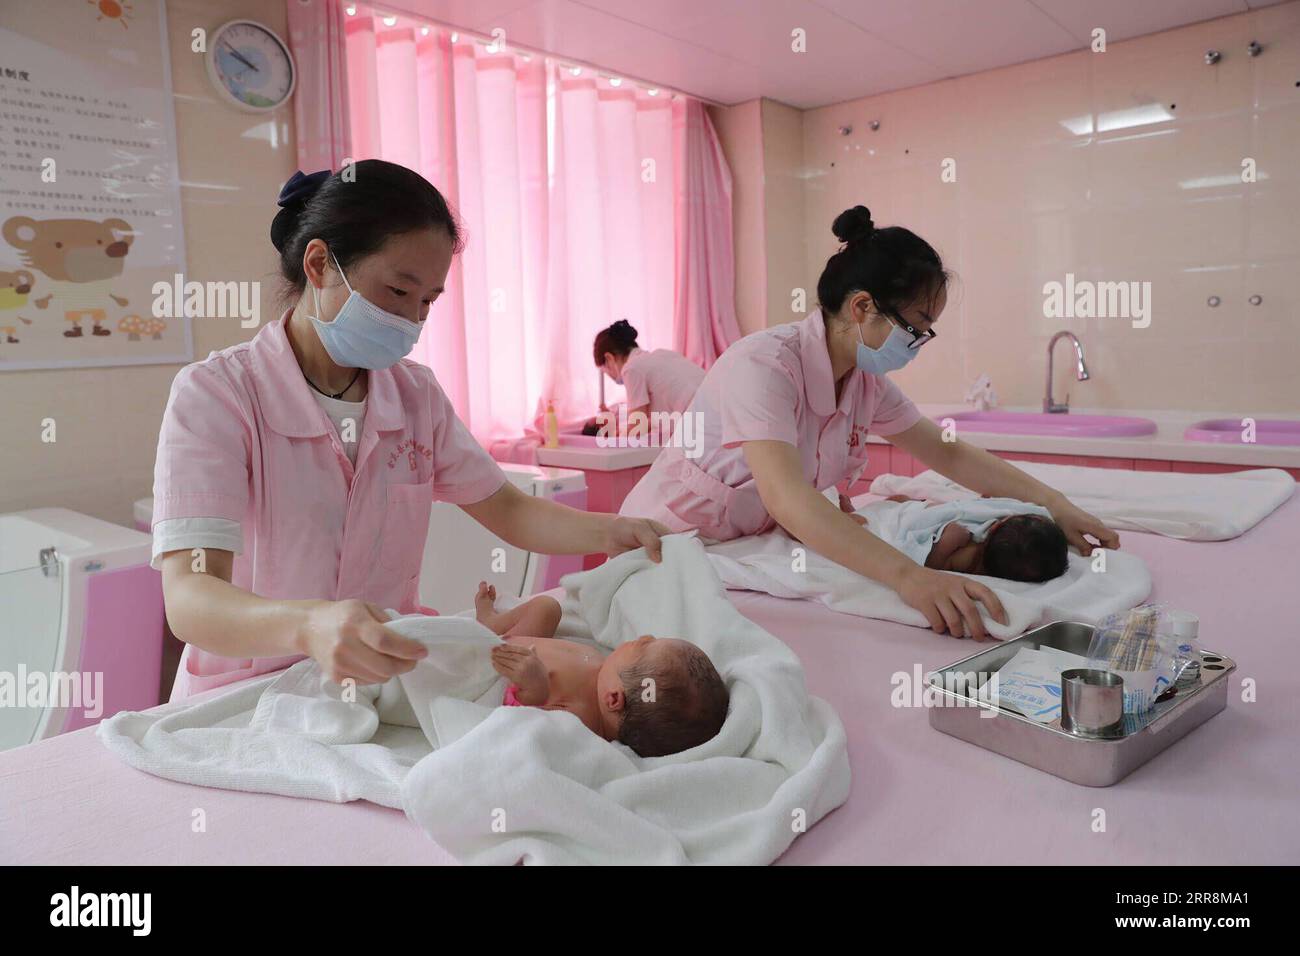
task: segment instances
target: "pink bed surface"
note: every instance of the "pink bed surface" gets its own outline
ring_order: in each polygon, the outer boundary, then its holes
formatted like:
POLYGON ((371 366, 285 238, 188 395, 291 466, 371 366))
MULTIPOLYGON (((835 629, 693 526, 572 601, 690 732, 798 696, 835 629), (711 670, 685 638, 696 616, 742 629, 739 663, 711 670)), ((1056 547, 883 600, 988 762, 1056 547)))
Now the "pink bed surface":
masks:
MULTIPOLYGON (((1123 546, 1149 561, 1156 583, 1153 597, 1200 614, 1202 642, 1237 659, 1227 709, 1112 788, 1090 789, 1066 782, 932 730, 925 709, 892 707, 891 674, 936 668, 974 652, 976 645, 913 628, 838 615, 817 605, 746 593, 732 594, 738 609, 787 642, 804 661, 810 690, 833 703, 847 728, 854 784, 848 802, 798 839, 780 862, 800 864, 892 863, 899 864, 1279 864, 1300 862, 1300 697, 1294 683, 1300 671, 1300 643, 1295 632, 1300 603, 1296 553, 1300 540, 1300 499, 1293 499, 1245 536, 1225 543, 1189 543, 1135 533, 1124 534, 1123 546), (1256 682, 1257 702, 1242 702, 1242 681, 1256 682), (1105 812, 1105 832, 1093 832, 1097 809, 1105 812)), ((129 768, 108 753, 88 729, 0 754, 0 863, 142 864, 315 863, 441 864, 455 862, 398 812, 363 803, 339 805, 281 797, 204 789, 157 779, 129 768), (191 832, 195 810, 206 813, 206 833, 191 832)))

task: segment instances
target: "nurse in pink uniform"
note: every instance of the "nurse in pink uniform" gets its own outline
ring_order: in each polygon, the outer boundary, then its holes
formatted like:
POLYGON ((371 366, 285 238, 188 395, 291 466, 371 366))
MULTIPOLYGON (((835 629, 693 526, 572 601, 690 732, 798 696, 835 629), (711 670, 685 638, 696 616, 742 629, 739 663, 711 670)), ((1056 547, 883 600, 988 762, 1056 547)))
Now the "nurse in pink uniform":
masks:
POLYGON ((880 435, 939 473, 985 495, 1013 498, 1046 506, 1071 543, 1086 555, 1095 546, 1086 535, 1111 548, 1119 546, 1116 533, 1049 487, 1005 461, 960 440, 944 441, 939 427, 921 414, 886 375, 914 359, 936 334, 935 324, 946 303, 947 273, 933 247, 901 226, 876 229, 866 208, 858 205, 837 217, 832 229, 844 247, 829 259, 817 286, 819 308, 801 322, 781 325, 750 335, 731 346, 709 370, 686 414, 697 416, 698 448, 667 447, 622 504, 623 514, 646 514, 677 532, 695 527, 706 537, 725 540, 781 527, 827 558, 890 587, 925 616, 935 631, 983 639, 985 632, 975 601, 1001 622, 1005 614, 993 591, 974 580, 920 566, 864 528, 842 494, 837 507, 821 492, 859 476, 868 461, 868 434, 880 435))
POLYGON ((643 546, 658 560, 660 526, 645 520, 581 512, 519 492, 460 422, 429 368, 407 359, 460 245, 460 228, 440 193, 419 175, 401 166, 368 159, 354 164, 355 176, 298 173, 285 185, 271 232, 292 307, 253 338, 182 369, 173 383, 159 438, 154 487, 154 565, 162 570, 167 617, 175 634, 187 644, 172 695, 173 699, 313 657, 333 680, 377 684, 414 667, 425 648, 382 626, 386 608, 417 613, 420 566, 433 500, 453 502, 495 534, 523 550, 550 553, 616 553, 643 546))
POLYGON ((644 350, 638 347, 636 329, 625 319, 616 322, 597 334, 593 346, 595 364, 615 382, 624 386, 626 391, 628 431, 633 434, 647 429, 652 413, 682 413, 687 409, 705 375, 702 368, 680 354, 669 349, 644 350))

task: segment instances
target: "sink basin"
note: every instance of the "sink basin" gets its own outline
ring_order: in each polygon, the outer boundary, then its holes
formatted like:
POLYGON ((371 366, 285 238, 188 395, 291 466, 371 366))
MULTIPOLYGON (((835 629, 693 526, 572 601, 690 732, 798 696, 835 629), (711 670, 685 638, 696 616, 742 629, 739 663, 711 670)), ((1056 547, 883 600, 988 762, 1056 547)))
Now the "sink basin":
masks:
POLYGON ((606 449, 650 447, 652 442, 645 438, 603 438, 599 436, 567 433, 558 436, 560 447, 591 449, 606 449))
MULTIPOLYGON (((1243 441, 1244 428, 1241 419, 1216 419, 1196 422, 1185 431, 1184 438, 1189 441, 1249 444, 1243 441)), ((1300 446, 1300 421, 1290 420, 1255 420, 1254 444, 1300 446)))
POLYGON ((963 428, 973 431, 1009 434, 1073 437, 1132 437, 1156 434, 1157 426, 1154 421, 1145 418, 1061 413, 1056 414, 991 410, 959 412, 944 416, 937 416, 935 420, 951 419, 958 423, 959 431, 963 428))

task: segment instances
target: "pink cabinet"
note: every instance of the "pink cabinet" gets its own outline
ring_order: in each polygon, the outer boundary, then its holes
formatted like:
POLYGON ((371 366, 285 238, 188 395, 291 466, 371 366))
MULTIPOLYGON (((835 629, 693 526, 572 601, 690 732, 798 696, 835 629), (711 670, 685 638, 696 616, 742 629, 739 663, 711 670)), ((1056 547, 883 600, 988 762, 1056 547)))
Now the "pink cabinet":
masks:
MULTIPOLYGON (((624 500, 643 475, 649 470, 649 466, 637 467, 612 471, 584 470, 587 487, 587 510, 593 512, 617 513, 624 500)), ((597 566, 606 560, 606 554, 589 554, 583 558, 583 569, 589 569, 597 566)))

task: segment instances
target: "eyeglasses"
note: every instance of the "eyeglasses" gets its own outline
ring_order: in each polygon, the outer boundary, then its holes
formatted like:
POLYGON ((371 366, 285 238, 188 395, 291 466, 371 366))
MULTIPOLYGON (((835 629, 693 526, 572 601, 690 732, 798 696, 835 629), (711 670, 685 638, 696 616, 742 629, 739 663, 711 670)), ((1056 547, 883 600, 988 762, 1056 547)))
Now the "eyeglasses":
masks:
POLYGON ((907 346, 909 350, 917 350, 929 341, 937 337, 937 332, 932 328, 927 331, 921 331, 916 328, 897 315, 889 316, 905 331, 913 336, 913 340, 907 346))

